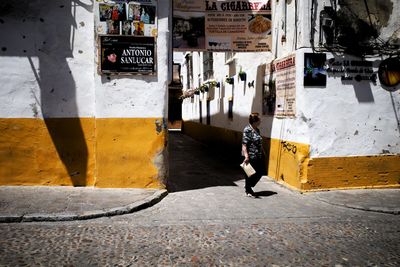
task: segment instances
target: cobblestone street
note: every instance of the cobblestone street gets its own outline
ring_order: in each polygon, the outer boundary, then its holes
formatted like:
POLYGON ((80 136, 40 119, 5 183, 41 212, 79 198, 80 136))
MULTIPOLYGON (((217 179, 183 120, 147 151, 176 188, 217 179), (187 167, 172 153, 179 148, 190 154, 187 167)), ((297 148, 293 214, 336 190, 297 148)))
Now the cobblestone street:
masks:
POLYGON ((236 165, 223 156, 211 154, 207 147, 179 134, 173 134, 170 141, 171 179, 169 186, 170 194, 153 207, 131 214, 83 221, 0 224, 0 266, 400 266, 400 220, 398 215, 357 210, 333 205, 318 200, 311 194, 300 194, 264 178, 255 188, 261 198, 253 199, 244 196, 242 175, 236 165))
POLYGON ((391 216, 386 215, 380 218, 349 218, 345 220, 338 220, 334 218, 283 218, 271 220, 266 219, 239 221, 211 221, 199 223, 186 221, 176 224, 162 224, 145 226, 128 220, 123 223, 109 221, 78 223, 56 223, 1 225, 0 262, 1 266, 29 266, 33 265, 52 266, 270 266, 274 265, 283 266, 398 266, 400 262, 399 255, 399 221, 391 216))

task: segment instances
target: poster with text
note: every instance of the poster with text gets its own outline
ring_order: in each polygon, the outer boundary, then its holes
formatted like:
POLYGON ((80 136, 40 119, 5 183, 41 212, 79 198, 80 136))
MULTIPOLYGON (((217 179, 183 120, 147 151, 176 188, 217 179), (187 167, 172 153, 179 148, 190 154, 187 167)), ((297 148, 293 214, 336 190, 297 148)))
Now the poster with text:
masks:
POLYGON ((271 0, 248 0, 244 1, 222 0, 196 1, 197 0, 174 0, 174 6, 173 29, 173 40, 174 50, 194 50, 246 52, 250 52, 271 51, 272 34, 271 36, 272 23, 271 0))
POLYGON ((100 61, 99 72, 103 74, 141 74, 152 75, 156 73, 156 45, 154 37, 129 36, 115 35, 103 35, 99 37, 99 63, 100 61))
POLYGON ((228 0, 224 1, 214 0, 206 1, 206 14, 205 21, 206 49, 209 51, 223 51, 246 52, 253 52, 270 51, 272 39, 271 31, 272 27, 272 17, 270 0, 262 0, 234 1, 228 0))
POLYGON ((132 22, 132 34, 134 35, 153 36, 157 36, 157 5, 155 0, 137 0, 135 1, 129 1, 127 4, 127 19, 132 22))
POLYGON ((295 55, 290 55, 290 56, 274 61, 272 65, 273 70, 275 79, 276 100, 275 107, 275 115, 278 117, 294 117, 296 114, 296 108, 295 104, 296 96, 296 65, 295 55))

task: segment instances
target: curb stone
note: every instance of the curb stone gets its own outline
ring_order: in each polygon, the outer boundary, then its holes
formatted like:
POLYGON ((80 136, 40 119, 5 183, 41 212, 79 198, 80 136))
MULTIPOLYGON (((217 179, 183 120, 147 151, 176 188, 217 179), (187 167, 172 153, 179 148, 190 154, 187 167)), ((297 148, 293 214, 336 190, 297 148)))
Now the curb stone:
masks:
POLYGON ((47 222, 64 221, 87 220, 102 217, 107 217, 131 213, 150 207, 160 202, 164 197, 168 195, 168 191, 164 189, 157 191, 152 195, 144 199, 131 204, 125 206, 117 207, 105 210, 101 210, 85 211, 81 213, 53 213, 55 214, 37 213, 27 214, 19 216, 15 215, 11 215, 7 216, 0 215, 0 223, 33 222, 38 222, 49 221, 47 222))

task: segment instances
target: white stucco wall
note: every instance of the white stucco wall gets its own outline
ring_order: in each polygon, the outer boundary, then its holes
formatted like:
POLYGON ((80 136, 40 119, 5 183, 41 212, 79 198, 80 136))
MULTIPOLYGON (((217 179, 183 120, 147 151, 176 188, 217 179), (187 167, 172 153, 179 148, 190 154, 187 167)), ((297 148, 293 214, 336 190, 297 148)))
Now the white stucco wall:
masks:
MULTIPOLYGON (((96 108, 96 117, 101 118, 139 118, 166 117, 167 111, 167 107, 169 68, 171 57, 168 56, 170 47, 169 24, 170 1, 157 1, 158 28, 157 47, 157 74, 153 76, 135 75, 137 76, 115 76, 99 75, 96 71, 95 76, 96 108)), ((95 12, 95 20, 98 21, 99 12, 95 12)), ((97 1, 95 4, 95 10, 99 10, 97 1)), ((98 59, 96 57, 96 65, 98 59)))
POLYGON ((120 118, 127 117, 165 117, 167 101, 168 67, 172 58, 168 56, 170 47, 169 24, 170 1, 158 1, 157 76, 109 76, 111 77, 97 75, 97 54, 95 33, 96 21, 98 17, 98 1, 81 1, 77 3, 69 1, 36 1, 1 2, 0 8, 7 11, 1 17, 0 32, 3 37, 0 40, 0 71, 2 75, 0 79, 2 89, 0 95, 0 117, 5 118, 82 117, 94 117, 103 118, 116 117, 120 118))
MULTIPOLYGON (((297 97, 296 102, 298 110, 297 117, 303 121, 310 137, 311 151, 312 157, 332 156, 368 155, 383 154, 395 154, 400 153, 400 138, 399 127, 400 101, 399 85, 395 88, 391 88, 393 92, 381 85, 378 78, 376 84, 369 81, 358 81, 343 82, 339 76, 328 75, 326 87, 303 87, 303 52, 312 52, 308 49, 298 51, 297 64, 297 97)), ((373 62, 373 69, 376 74, 381 59, 372 58, 367 60, 373 62)), ((346 60, 361 60, 355 57, 346 55, 346 60)), ((327 54, 327 59, 332 58, 333 54, 327 54)))
MULTIPOLYGON (((229 66, 225 64, 225 53, 214 53, 214 80, 221 82, 221 89, 216 88, 214 93, 207 93, 184 99, 182 112, 184 120, 199 122, 199 100, 202 99, 202 123, 206 125, 206 99, 211 96, 210 108, 211 118, 211 125, 236 131, 241 131, 246 124, 249 113, 253 111, 262 114, 262 79, 257 78, 257 70, 260 66, 293 53, 296 53, 296 117, 283 119, 267 115, 262 117, 261 131, 264 136, 294 142, 310 144, 310 157, 326 157, 359 156, 400 153, 400 129, 399 125, 400 105, 400 85, 395 88, 384 88, 379 82, 379 78, 376 84, 369 81, 359 81, 343 82, 339 77, 329 76, 325 87, 303 87, 304 59, 304 53, 312 52, 310 45, 310 31, 311 27, 310 16, 311 1, 297 1, 297 23, 294 18, 294 10, 295 1, 287 1, 286 42, 281 42, 281 37, 284 33, 284 1, 273 1, 273 25, 274 31, 272 51, 263 53, 237 53, 235 57, 236 61, 235 82, 234 86, 224 83, 225 77, 229 72, 229 66), (238 80, 237 74, 241 65, 247 74, 247 83, 255 80, 255 88, 250 88, 243 82, 238 80), (228 99, 233 96, 234 100, 233 109, 233 119, 228 119, 228 99), (297 38, 295 34, 296 28, 297 24, 297 38)), ((194 81, 195 87, 199 87, 198 76, 202 77, 202 57, 195 51, 193 55, 194 81)), ((390 17, 388 25, 381 30, 381 37, 392 36, 394 30, 398 29, 398 21, 390 17)), ((319 29, 319 13, 325 5, 330 5, 330 1, 316 1, 315 10, 318 15, 315 36, 315 45, 318 41, 319 29)), ((379 64, 385 57, 374 56, 365 60, 373 61, 373 70, 376 75, 379 64)), ((399 1, 393 1, 393 18, 400 12, 400 5, 399 1)), ((336 56, 351 60, 362 60, 342 53, 336 56)), ((183 83, 186 87, 186 64, 182 68, 183 83)), ((327 53, 327 59, 333 57, 333 53, 327 53)))
POLYGON ((92 1, 80 1, 80 5, 71 1, 50 1, 34 0, 32 1, 1 1, 0 6, 2 13, 0 27, 1 38, 0 43, 0 81, 1 87, 0 102, 0 117, 4 118, 65 117, 94 117, 94 88, 93 83, 94 61, 92 1))

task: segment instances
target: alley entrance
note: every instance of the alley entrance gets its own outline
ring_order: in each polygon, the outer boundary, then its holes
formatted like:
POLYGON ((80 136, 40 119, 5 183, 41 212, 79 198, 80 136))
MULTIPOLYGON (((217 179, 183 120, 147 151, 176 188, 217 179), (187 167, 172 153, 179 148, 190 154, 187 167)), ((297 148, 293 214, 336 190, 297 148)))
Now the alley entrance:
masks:
POLYGON ((243 178, 240 168, 232 158, 201 143, 178 131, 169 131, 169 178, 167 184, 167 188, 169 192, 173 192, 190 190, 210 187, 215 186, 238 186, 235 183, 243 178))
MULTIPOLYGON (((219 194, 221 198, 220 200, 222 205, 228 199, 235 202, 238 197, 245 197, 244 190, 244 175, 239 166, 240 157, 235 154, 229 153, 219 150, 212 146, 201 143, 182 133, 177 131, 170 131, 168 144, 169 148, 169 176, 167 184, 167 188, 170 193, 184 191, 203 189, 207 189, 219 199, 219 194)), ((276 193, 268 190, 265 183, 262 179, 256 187, 255 190, 259 197, 267 197, 276 193)))

